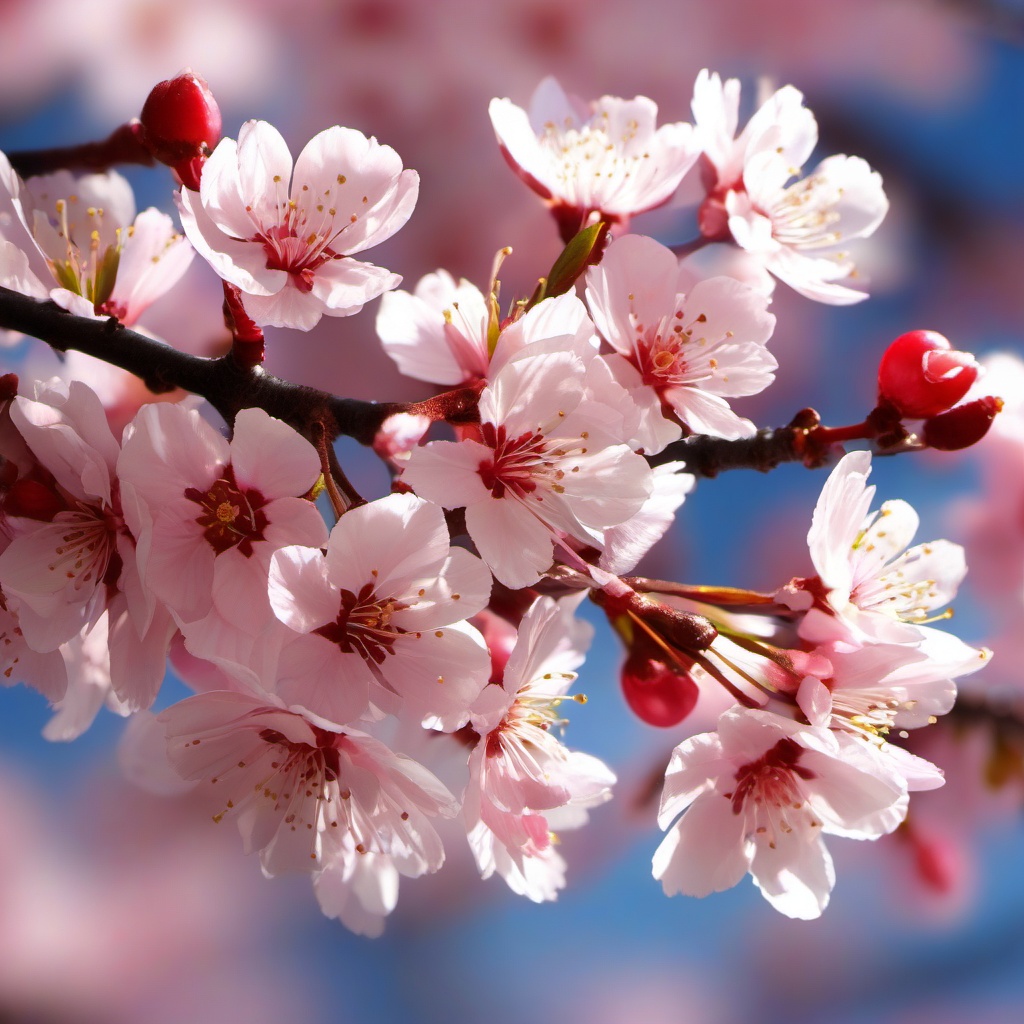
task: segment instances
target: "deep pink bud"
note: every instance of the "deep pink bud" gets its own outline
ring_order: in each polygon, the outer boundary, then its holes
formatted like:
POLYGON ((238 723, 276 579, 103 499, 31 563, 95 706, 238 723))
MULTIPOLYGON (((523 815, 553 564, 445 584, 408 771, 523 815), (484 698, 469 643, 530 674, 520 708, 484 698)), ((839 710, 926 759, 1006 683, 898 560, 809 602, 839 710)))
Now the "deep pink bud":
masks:
POLYGON ((219 108, 205 79, 186 69, 175 78, 161 82, 153 88, 144 104, 140 119, 144 142, 158 160, 172 166, 186 164, 196 157, 202 156, 217 143, 220 137, 222 122, 219 108))
POLYGON ((964 396, 977 378, 980 367, 971 354, 954 350, 944 336, 932 331, 919 330, 905 333, 892 342, 881 359, 878 378, 879 402, 892 404, 905 418, 916 419, 934 416, 949 409, 964 396))
POLYGON ((923 441, 930 447, 945 451, 959 450, 973 445, 984 437, 998 412, 1002 410, 1004 403, 999 397, 985 396, 962 405, 926 420, 923 426, 923 441))
POLYGON ((2 503, 3 512, 8 515, 48 522, 52 522, 57 513, 67 510, 67 505, 57 493, 54 487, 30 478, 22 478, 12 484, 3 498, 2 503))
POLYGON ((653 726, 666 728, 674 726, 683 721, 693 709, 699 696, 699 688, 690 675, 684 674, 639 650, 631 653, 624 664, 621 675, 623 693, 630 708, 642 721, 653 726))
POLYGON ((698 212, 698 225, 701 236, 706 239, 713 241, 728 240, 731 236, 728 225, 729 215, 723 200, 717 192, 707 196, 700 205, 698 212))
POLYGON ((964 878, 964 867, 955 845, 943 837, 925 837, 915 832, 911 832, 911 839, 913 846, 914 866, 919 877, 926 887, 941 895, 950 895, 964 878))

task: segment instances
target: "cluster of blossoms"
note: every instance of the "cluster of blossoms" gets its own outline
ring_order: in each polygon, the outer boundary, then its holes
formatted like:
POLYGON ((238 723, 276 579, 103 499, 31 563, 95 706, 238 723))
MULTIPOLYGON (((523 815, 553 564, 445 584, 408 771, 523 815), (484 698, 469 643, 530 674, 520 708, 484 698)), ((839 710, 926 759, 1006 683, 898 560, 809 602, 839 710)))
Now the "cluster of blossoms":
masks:
MULTIPOLYGON (((729 401, 759 393, 774 380, 770 273, 808 297, 837 304, 862 300, 845 243, 873 232, 887 210, 879 176, 858 158, 834 156, 800 176, 818 138, 815 120, 793 88, 779 90, 738 134, 739 84, 702 72, 694 88, 694 123, 657 126, 653 101, 607 97, 585 106, 546 79, 528 111, 496 99, 489 111, 504 156, 551 208, 568 247, 533 295, 500 314, 496 279, 482 290, 439 269, 405 292, 396 274, 353 257, 397 232, 414 211, 419 181, 392 149, 347 127, 327 128, 294 159, 278 130, 257 120, 217 143, 221 119, 203 82, 189 74, 154 90, 132 143, 176 170, 182 235, 155 209, 135 216, 129 188, 116 173, 19 178, 5 157, 0 284, 33 299, 50 299, 79 319, 129 325, 180 277, 196 251, 222 279, 238 372, 253 374, 263 326, 307 330, 383 295, 375 324, 384 349, 407 376, 451 390, 382 417, 372 443, 392 471, 392 493, 365 502, 336 466, 325 407, 272 415, 256 401, 220 397, 230 441, 200 400, 144 404, 116 438, 98 396, 80 380, 5 381, 0 414, 0 585, 5 679, 35 686, 58 708, 46 734, 69 739, 86 729, 102 705, 142 717, 156 703, 168 656, 196 694, 159 712, 149 726, 151 770, 207 787, 268 874, 309 873, 322 908, 356 931, 376 935, 396 903, 399 881, 439 870, 457 818, 479 870, 536 902, 556 898, 567 869, 553 839, 610 797, 615 776, 602 761, 563 744, 564 716, 592 631, 576 614, 585 595, 602 605, 630 648, 622 683, 630 706, 652 725, 677 726, 701 687, 721 686, 735 701, 714 732, 683 740, 669 764, 659 821, 670 830, 653 860, 666 891, 702 895, 734 884, 749 871, 776 908, 798 918, 820 914, 834 881, 822 834, 875 839, 904 821, 910 792, 940 785, 940 771, 892 741, 891 733, 926 724, 952 708, 956 678, 981 666, 988 656, 925 624, 950 601, 965 570, 961 549, 942 541, 910 548, 917 517, 898 501, 870 516, 869 452, 846 455, 826 482, 808 540, 817 575, 744 600, 625 576, 666 531, 697 478, 686 470, 683 439, 749 440, 757 430, 729 401), (696 246, 734 243, 762 275, 708 275, 698 262, 628 228, 632 216, 668 202, 698 163, 705 187, 696 246), (451 424, 449 439, 425 438, 434 421, 451 424)), ((905 336, 884 365, 877 407, 857 432, 805 426, 791 436, 826 461, 857 436, 891 451, 974 438, 998 411, 995 398, 959 404, 977 376, 977 363, 941 339, 905 336)))
POLYGON ((966 571, 962 548, 943 540, 909 546, 919 525, 916 513, 904 501, 886 501, 876 513, 869 510, 875 488, 866 486, 871 454, 857 451, 844 457, 827 481, 815 511, 808 541, 816 576, 793 579, 752 615, 764 628, 743 628, 727 618, 696 671, 733 680, 740 702, 721 716, 717 733, 694 736, 676 747, 666 781, 658 821, 670 831, 655 856, 655 872, 667 892, 700 895, 732 886, 749 871, 766 898, 783 913, 798 918, 816 918, 827 903, 835 877, 823 834, 874 840, 904 822, 910 793, 943 785, 942 771, 890 740, 934 721, 953 707, 956 678, 983 667, 990 655, 930 626, 954 595, 966 571))

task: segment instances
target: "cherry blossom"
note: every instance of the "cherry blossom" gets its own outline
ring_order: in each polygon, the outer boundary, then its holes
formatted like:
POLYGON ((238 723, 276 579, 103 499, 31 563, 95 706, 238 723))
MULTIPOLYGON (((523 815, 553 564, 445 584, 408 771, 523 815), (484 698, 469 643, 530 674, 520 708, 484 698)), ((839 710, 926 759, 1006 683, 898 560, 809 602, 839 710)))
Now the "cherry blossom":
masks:
MULTIPOLYGON (((743 175, 747 161, 759 153, 771 151, 783 156, 789 166, 801 166, 817 141, 817 127, 813 113, 803 105, 803 95, 792 86, 784 86, 766 99, 738 134, 741 82, 737 79, 722 80, 719 74, 703 69, 697 76, 691 105, 696 133, 702 146, 702 174, 710 197, 720 199, 727 191, 743 188, 743 175)), ((708 217, 707 202, 702 216, 708 217)))
POLYGON ((389 238, 409 219, 418 195, 418 177, 414 171, 404 170, 397 152, 354 129, 335 126, 315 135, 294 161, 280 132, 265 121, 249 121, 241 127, 238 140, 222 139, 204 167, 199 195, 183 189, 180 194, 181 219, 188 238, 219 275, 244 293, 246 311, 259 324, 309 330, 324 316, 345 316, 358 312, 366 302, 398 284, 400 276, 350 257, 389 238))
POLYGON ((302 497, 314 487, 320 475, 320 459, 312 445, 287 425, 259 409, 243 409, 236 418, 233 439, 229 442, 193 408, 167 404, 150 404, 142 409, 128 432, 118 466, 127 517, 139 546, 139 557, 147 587, 169 606, 181 624, 195 623, 215 610, 233 627, 254 635, 274 620, 266 594, 270 559, 276 549, 290 543, 320 545, 326 541, 326 526, 314 504, 302 497))
POLYGON ((147 307, 181 280, 195 253, 186 239, 175 231, 171 217, 151 207, 136 216, 134 196, 129 182, 115 172, 79 176, 63 171, 26 180, 14 202, 57 287, 51 289, 51 298, 78 315, 115 316, 128 326, 135 323, 147 307))
POLYGON ((842 731, 866 741, 888 760, 910 792, 939 788, 945 782, 941 769, 888 740, 897 732, 904 738, 907 730, 929 725, 952 709, 957 692, 954 678, 982 669, 987 661, 987 652, 976 651, 950 635, 932 630, 928 642, 916 647, 881 643, 851 649, 849 644, 835 643, 816 650, 817 655, 826 657, 830 668, 827 678, 808 673, 800 682, 795 695, 800 708, 812 725, 842 731))
POLYGON ((488 339, 489 308, 482 292, 465 279, 457 281, 446 271, 439 270, 422 278, 412 293, 396 290, 383 295, 376 321, 378 335, 385 350, 406 376, 439 384, 453 386, 478 378, 486 378, 489 364, 488 339))
POLYGON ((860 157, 828 156, 806 177, 799 176, 818 141, 817 122, 802 105, 802 95, 790 86, 778 91, 762 106, 737 138, 739 83, 733 79, 725 83, 703 71, 695 84, 693 109, 697 131, 706 155, 708 197, 701 209, 701 231, 712 239, 731 236, 741 247, 761 259, 768 270, 799 293, 818 301, 841 305, 862 301, 868 294, 848 283, 856 279, 856 269, 845 247, 849 241, 873 234, 889 208, 879 175, 860 157))
POLYGON ((862 451, 846 454, 829 476, 815 509, 807 541, 818 577, 790 582, 776 597, 795 608, 809 609, 800 630, 805 639, 843 639, 851 630, 857 637, 896 643, 919 643, 927 634, 924 625, 951 601, 967 570, 961 546, 942 540, 910 546, 920 520, 911 506, 900 500, 886 501, 876 513, 868 513, 876 489, 866 483, 871 467, 871 453, 862 451))
POLYGON ((777 363, 765 347, 776 324, 763 295, 727 276, 701 280, 679 265, 673 253, 649 237, 630 235, 612 242, 599 265, 587 272, 587 300, 599 330, 618 353, 610 358, 617 377, 645 413, 645 450, 654 454, 681 435, 680 425, 662 415, 663 406, 669 406, 677 419, 691 431, 732 438, 753 434, 755 426, 732 411, 725 398, 756 394, 772 383, 777 363))
POLYGON ((397 754, 373 738, 350 730, 342 731, 324 720, 290 711, 271 699, 230 692, 213 692, 188 698, 158 715, 166 730, 169 760, 183 778, 199 780, 223 794, 223 810, 214 818, 237 817, 247 853, 259 850, 265 874, 318 871, 330 855, 338 853, 347 833, 357 856, 368 851, 406 858, 410 874, 437 870, 443 862, 443 847, 428 818, 455 814, 457 806, 452 796, 432 774, 413 760, 397 754))
POLYGON ((615 777, 603 763, 590 755, 568 750, 552 732, 563 723, 558 706, 570 699, 582 703, 585 698, 567 696, 592 636, 592 628, 572 616, 579 597, 559 602, 539 597, 525 616, 500 681, 488 686, 474 705, 471 724, 480 737, 470 757, 470 781, 463 808, 471 846, 483 878, 497 872, 514 891, 538 902, 552 898, 564 884, 564 861, 551 847, 550 830, 561 809, 567 826, 578 826, 586 820, 586 809, 609 800, 615 777))
POLYGON ((642 95, 630 100, 605 96, 589 105, 567 95, 552 76, 539 83, 527 112, 507 99, 493 99, 488 110, 505 159, 517 174, 551 206, 561 222, 569 226, 568 238, 584 225, 592 213, 613 220, 623 220, 668 201, 699 154, 692 126, 683 122, 656 127, 657 105, 642 95))
POLYGON ((896 729, 918 728, 933 723, 935 718, 951 710, 956 696, 955 678, 975 672, 988 662, 988 652, 973 649, 955 637, 938 630, 931 630, 920 645, 872 644, 855 648, 843 643, 828 644, 818 650, 828 658, 833 671, 825 682, 806 676, 798 694, 801 706, 812 723, 837 727, 841 719, 871 734, 884 735, 896 729))
POLYGON ((905 817, 907 797, 903 780, 870 747, 854 739, 791 721, 769 712, 736 708, 721 715, 717 733, 702 734, 685 741, 673 751, 659 813, 659 825, 670 830, 654 856, 654 874, 669 895, 680 893, 699 896, 730 888, 749 872, 767 900, 786 916, 804 919, 817 918, 827 904, 835 879, 832 861, 821 836, 829 834, 869 840, 892 831, 905 817))
POLYGON ((116 695, 135 709, 150 706, 162 679, 168 643, 175 628, 168 611, 142 584, 136 557, 136 540, 125 519, 115 468, 121 449, 109 430, 100 401, 87 386, 74 380, 69 386, 57 381, 38 387, 35 401, 18 396, 11 405, 10 417, 41 468, 21 477, 14 490, 19 502, 7 508, 11 542, 0 556, 0 585, 6 595, 17 598, 19 626, 28 644, 39 653, 52 651, 81 634, 88 634, 104 619, 103 637, 109 636, 111 681, 116 695), (26 501, 22 485, 33 488, 34 501, 26 501))
POLYGON ((601 549, 606 528, 620 525, 641 510, 651 493, 652 479, 648 464, 622 441, 632 435, 631 402, 624 390, 615 386, 589 348, 538 351, 536 347, 505 365, 480 395, 480 440, 436 441, 413 452, 402 478, 423 497, 449 508, 466 507, 466 526, 484 561, 501 582, 514 589, 534 584, 552 563, 555 545, 562 534, 601 549))
POLYGON ((383 296, 375 326, 384 348, 405 375, 433 383, 451 386, 493 377, 504 364, 534 342, 565 338, 568 344, 583 343, 593 338, 594 328, 581 301, 572 293, 545 299, 520 316, 500 324, 494 324, 485 294, 463 278, 457 284, 448 272, 440 270, 421 279, 413 293, 396 290, 383 296))
POLYGON ((276 690, 283 699, 339 724, 354 722, 372 710, 405 714, 448 730, 459 728, 469 718, 469 708, 488 678, 489 659, 480 634, 463 620, 484 608, 491 590, 491 577, 479 559, 462 549, 451 547, 442 509, 410 494, 394 494, 346 512, 331 532, 326 554, 312 547, 286 547, 273 554, 269 587, 270 601, 277 617, 298 635, 282 652, 276 690))
MULTIPOLYGON (((658 107, 644 96, 580 102, 547 77, 527 111, 495 98, 489 114, 503 157, 553 214, 566 247, 544 255, 514 203, 488 199, 501 247, 484 286, 440 268, 401 292, 399 275, 359 258, 410 220, 420 181, 388 145, 337 124, 315 136, 295 157, 278 128, 254 119, 209 152, 221 129, 215 90, 189 71, 157 86, 135 120, 98 142, 0 157, 0 321, 40 335, 0 385, 0 679, 37 688, 53 707, 43 736, 60 742, 82 735, 103 707, 130 719, 121 766, 154 795, 189 794, 211 803, 215 822, 231 817, 266 875, 306 874, 322 911, 359 935, 381 935, 406 879, 439 871, 450 848, 449 886, 426 896, 431 911, 482 875, 537 903, 557 899, 569 871, 557 840, 610 798, 616 774, 600 759, 563 742, 592 630, 576 614, 588 594, 626 646, 621 689, 647 735, 620 820, 589 844, 603 853, 649 800, 675 741, 658 741, 693 713, 665 776, 653 868, 666 893, 708 894, 751 876, 771 905, 792 918, 817 917, 836 881, 825 835, 872 840, 896 831, 935 885, 949 884, 936 823, 907 816, 910 793, 938 789, 955 769, 916 736, 944 716, 984 735, 985 779, 1020 776, 1014 718, 979 689, 956 708, 958 681, 986 665, 991 654, 937 628, 965 573, 964 551, 948 540, 914 544, 918 513, 901 500, 874 511, 868 452, 845 456, 826 481, 807 536, 812 568, 772 593, 627 575, 668 530, 700 474, 801 460, 812 469, 851 439, 888 452, 965 447, 995 422, 989 505, 954 519, 990 551, 985 597, 997 605, 1012 663, 1022 572, 994 563, 1020 552, 1020 401, 970 392, 979 365, 933 333, 910 329, 881 362, 876 409, 862 422, 829 426, 836 409, 804 410, 778 431, 760 430, 731 406, 773 383, 774 282, 833 305, 865 298, 846 242, 873 234, 887 208, 880 177, 860 158, 834 155, 813 167, 819 127, 795 87, 777 89, 742 124, 739 82, 701 71, 693 91, 694 124, 657 125, 658 107), (323 364, 311 339, 264 354, 255 325, 311 330, 323 316, 349 316, 379 296, 376 332, 391 363, 428 387, 390 396, 369 362, 323 364), (58 168, 67 156, 80 169, 160 159, 174 172, 184 236, 155 208, 137 215, 131 187, 115 173, 55 173, 22 181, 13 169, 58 168), (168 331, 206 359, 171 351, 124 329, 173 284, 177 300, 168 331), (628 228, 645 211, 653 233, 675 243, 686 211, 668 206, 699 159, 698 238, 674 250, 628 228), (195 246, 215 271, 209 307, 179 282, 195 246), (193 697, 151 714, 168 661, 193 697), (380 457, 375 482, 349 444, 380 457), (912 435, 897 425, 898 415, 925 421, 912 435), (130 390, 110 374, 138 371, 130 390)), ((477 162, 445 183, 459 208, 428 211, 429 267, 479 265, 463 236, 485 176, 477 162)), ((408 83, 425 42, 404 14, 363 3, 339 15, 359 40, 357 62, 373 62, 400 35, 408 83)), ((436 143, 439 110, 456 135, 469 124, 464 97, 440 106, 418 91, 413 134, 436 143)), ((513 31, 528 50, 566 30, 565 12, 519 11, 513 31)), ((696 534, 667 560, 711 543, 696 534)))

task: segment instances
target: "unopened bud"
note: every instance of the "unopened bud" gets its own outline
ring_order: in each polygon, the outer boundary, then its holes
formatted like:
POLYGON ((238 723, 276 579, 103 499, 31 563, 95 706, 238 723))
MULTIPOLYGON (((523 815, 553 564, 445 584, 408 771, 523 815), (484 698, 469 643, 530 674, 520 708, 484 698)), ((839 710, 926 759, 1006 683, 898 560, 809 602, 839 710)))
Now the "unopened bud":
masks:
POLYGON ((881 359, 878 376, 879 402, 893 405, 904 418, 915 419, 931 417, 950 409, 964 396, 977 378, 980 367, 971 354, 954 350, 944 336, 932 331, 918 330, 903 334, 891 343, 881 359))
POLYGON ((728 225, 729 215, 722 197, 716 193, 706 197, 698 209, 698 227, 702 237, 711 241, 722 241, 731 238, 728 225))
POLYGON ((934 838, 924 840, 918 837, 914 850, 914 865, 921 880, 930 889, 941 895, 947 895, 955 891, 964 874, 964 869, 955 846, 949 840, 934 838))
POLYGON ((67 505, 57 493, 54 488, 34 479, 23 478, 14 482, 7 491, 2 500, 3 511, 6 515, 31 519, 50 523, 58 513, 67 510, 67 505))
POLYGON ((708 649, 719 634, 708 619, 703 616, 674 608, 647 595, 637 595, 638 600, 631 603, 631 610, 635 613, 672 648, 684 652, 698 652, 708 649))
POLYGON ((1001 398, 986 396, 962 405, 926 420, 923 426, 923 439, 926 445, 938 450, 951 451, 963 449, 980 441, 988 431, 995 417, 1002 409, 1004 404, 1001 398))
POLYGON ((644 650, 635 650, 630 654, 622 668, 621 681, 624 696, 630 708, 641 720, 650 725, 663 728, 673 727, 683 721, 693 709, 699 696, 698 686, 691 676, 683 673, 652 656, 644 650))
POLYGON ((651 594, 637 592, 627 586, 620 592, 613 593, 607 589, 591 592, 591 599, 605 609, 611 623, 630 646, 635 632, 631 626, 623 626, 631 621, 644 623, 644 632, 655 635, 664 646, 688 656, 708 649, 719 635, 711 621, 704 616, 672 607, 651 594))
POLYGON ((194 176, 189 165, 195 158, 203 156, 219 141, 222 123, 219 108, 209 87, 203 78, 187 69, 175 78, 158 83, 151 91, 144 105, 140 118, 144 143, 158 160, 175 168, 186 184, 192 187, 185 178, 194 176))
POLYGON ((378 430, 372 442, 373 451, 383 460, 398 468, 404 465, 408 462, 412 452, 420 444, 433 422, 428 416, 409 413, 396 413, 386 419, 378 430))
POLYGON ((608 239, 608 223, 602 220, 581 230, 570 239, 550 270, 544 290, 545 297, 559 296, 569 291, 588 267, 599 263, 608 239))

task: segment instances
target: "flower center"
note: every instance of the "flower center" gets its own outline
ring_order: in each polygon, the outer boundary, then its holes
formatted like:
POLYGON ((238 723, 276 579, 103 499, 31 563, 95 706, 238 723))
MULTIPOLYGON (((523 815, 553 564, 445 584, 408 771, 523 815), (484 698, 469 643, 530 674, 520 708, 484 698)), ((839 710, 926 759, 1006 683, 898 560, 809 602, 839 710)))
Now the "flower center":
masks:
POLYGON ((204 537, 217 556, 234 547, 246 558, 252 557, 254 542, 265 540, 264 531, 270 522, 263 508, 268 502, 258 490, 251 488, 241 491, 236 482, 231 465, 224 468, 223 476, 212 484, 208 490, 202 492, 196 488, 186 488, 184 497, 198 505, 202 511, 194 520, 203 528, 204 537))
POLYGON ((609 112, 601 110, 594 112, 589 123, 577 127, 568 122, 562 125, 547 121, 539 138, 540 147, 546 151, 553 165, 561 196, 570 204, 582 210, 593 206, 601 195, 614 195, 629 182, 631 173, 637 175, 639 162, 650 157, 647 152, 628 152, 639 147, 635 141, 639 133, 639 123, 634 120, 616 128, 617 134, 612 136, 609 112))
POLYGON ((267 744, 281 746, 286 758, 285 762, 271 761, 270 768, 283 772, 299 768, 298 779, 307 784, 318 784, 337 781, 340 775, 340 755, 335 743, 339 736, 315 726, 311 726, 318 742, 317 747, 290 740, 279 731, 267 728, 260 730, 259 737, 267 744))
MULTIPOLYGON (((757 760, 741 767, 734 776, 736 783, 735 790, 724 795, 731 800, 733 814, 749 813, 753 816, 755 837, 767 836, 769 847, 775 849, 775 836, 780 832, 788 834, 794 829, 787 817, 787 810, 800 811, 804 808, 804 800, 798 780, 808 781, 817 777, 815 772, 798 764, 804 750, 791 738, 783 738, 757 760)), ((818 824, 812 817, 811 826, 818 824)))
MULTIPOLYGON (((480 428, 482 442, 493 448, 493 457, 480 463, 477 470, 484 484, 495 498, 502 498, 509 494, 520 499, 534 492, 540 487, 561 494, 566 490, 561 482, 568 472, 577 473, 580 467, 576 465, 561 469, 559 463, 573 453, 584 455, 589 451, 585 445, 588 436, 586 432, 581 434, 579 443, 565 439, 555 442, 548 439, 540 430, 524 432, 511 439, 504 426, 485 423, 480 428)), ((544 497, 538 496, 536 501, 542 501, 544 497)))
POLYGON ((545 440, 542 433, 527 431, 514 438, 509 438, 505 427, 484 423, 481 427, 482 440, 493 449, 493 457, 480 464, 478 472, 484 484, 495 498, 503 498, 507 490, 520 497, 537 489, 535 474, 550 464, 545 461, 545 440))
MULTIPOLYGON (((358 214, 340 217, 329 187, 321 194, 312 194, 309 185, 293 184, 293 194, 299 196, 298 201, 284 194, 280 176, 274 178, 279 195, 274 205, 275 222, 258 224, 259 230, 253 240, 262 243, 266 254, 266 268, 287 271, 293 285, 305 294, 312 291, 316 270, 331 259, 344 259, 344 255, 331 246, 350 225, 358 220, 358 214)), ((346 184, 347 178, 339 173, 337 180, 339 189, 346 184)))
POLYGON ((117 226, 112 229, 104 221, 106 214, 102 207, 87 206, 81 223, 72 219, 79 200, 75 195, 55 201, 55 217, 50 218, 51 226, 55 229, 63 249, 47 253, 49 267, 61 286, 89 300, 96 307, 101 307, 109 300, 115 285, 121 253, 125 242, 135 229, 117 226), (87 246, 78 240, 88 237, 87 246))
POLYGON ((641 323, 635 313, 630 313, 635 333, 633 361, 642 377, 644 384, 656 388, 664 388, 686 384, 693 384, 709 378, 717 367, 715 360, 706 358, 706 350, 714 348, 719 339, 710 339, 701 335, 701 328, 708 318, 702 313, 687 322, 685 311, 680 306, 672 314, 663 317, 654 325, 648 326, 641 323))
MULTIPOLYGON (((569 721, 559 711, 560 705, 567 700, 582 705, 588 702, 585 694, 555 694, 538 689, 536 681, 522 687, 499 725, 487 735, 486 756, 493 758, 504 752, 506 742, 530 743, 532 730, 550 731, 554 727, 565 727, 569 721)), ((578 677, 575 672, 547 673, 542 680, 558 680, 563 686, 572 683, 578 677)), ((532 738, 537 739, 535 733, 532 738)))
POLYGON ((785 190, 770 212, 773 236, 782 244, 804 249, 835 246, 841 239, 842 235, 834 226, 842 219, 836 208, 842 196, 842 190, 828 181, 823 175, 812 175, 796 182, 785 190))
POLYGON ((337 746, 340 736, 311 725, 317 745, 291 740, 278 730, 271 728, 258 729, 256 745, 222 774, 211 779, 212 783, 225 782, 231 795, 226 801, 223 810, 212 816, 215 823, 249 805, 251 800, 266 801, 274 815, 284 815, 275 821, 275 828, 309 836, 309 856, 314 862, 320 858, 317 837, 324 827, 337 828, 339 824, 337 783, 341 772, 340 754, 337 746))
POLYGON ((317 628, 312 632, 337 645, 343 653, 356 653, 366 661, 379 665, 390 655, 394 655, 394 645, 399 636, 405 635, 408 631, 390 621, 394 613, 409 607, 394 598, 380 599, 375 593, 373 583, 366 583, 357 595, 345 588, 340 591, 341 602, 337 619, 317 628))
POLYGON ((117 523, 115 517, 98 507, 79 503, 77 510, 56 513, 52 524, 59 532, 53 558, 46 566, 48 571, 72 581, 76 590, 93 589, 100 583, 115 583, 120 574, 122 564, 116 550, 117 523))

